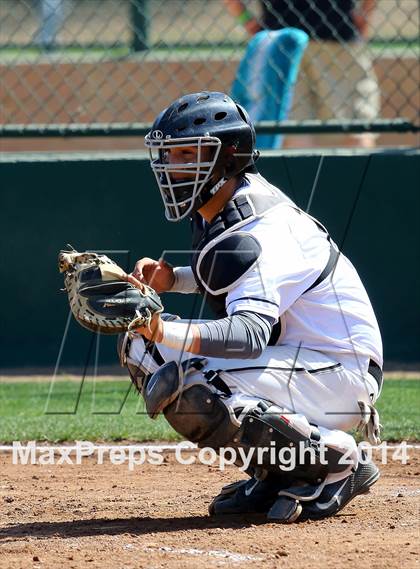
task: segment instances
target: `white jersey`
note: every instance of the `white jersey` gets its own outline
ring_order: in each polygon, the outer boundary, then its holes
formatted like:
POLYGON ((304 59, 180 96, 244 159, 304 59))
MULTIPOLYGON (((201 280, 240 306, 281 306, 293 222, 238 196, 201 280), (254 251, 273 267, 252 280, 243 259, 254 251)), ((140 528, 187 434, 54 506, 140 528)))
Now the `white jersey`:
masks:
MULTIPOLYGON (((376 318, 366 291, 353 264, 341 253, 334 272, 312 290, 305 292, 316 280, 326 266, 330 252, 330 244, 327 237, 310 217, 296 210, 291 202, 278 205, 262 217, 242 226, 240 230, 250 233, 258 240, 262 251, 257 263, 228 294, 226 300, 226 311, 230 315, 241 310, 252 311, 270 316, 281 321, 281 333, 278 343, 322 352, 339 361, 356 366, 361 364, 357 361, 371 358, 382 367, 383 362, 381 336, 376 318)), ((273 188, 261 175, 247 174, 247 182, 237 190, 235 197, 244 193, 270 194, 273 188)))
MULTIPOLYGON (((204 356, 202 369, 194 370, 183 378, 185 390, 199 383, 209 389, 208 373, 213 372, 224 382, 231 395, 222 399, 229 414, 237 418, 260 404, 262 400, 271 402, 290 414, 317 426, 325 444, 345 453, 351 460, 347 471, 330 475, 344 478, 357 467, 358 455, 355 439, 344 431, 357 427, 361 418, 360 407, 369 409, 380 393, 380 382, 369 372, 369 358, 382 366, 382 350, 379 329, 368 297, 354 267, 344 255, 340 255, 334 273, 309 290, 324 270, 330 257, 331 247, 326 234, 309 216, 299 211, 290 200, 281 201, 265 213, 227 228, 224 235, 230 231, 250 233, 259 243, 261 250, 258 260, 236 283, 227 288, 226 308, 229 315, 241 310, 253 311, 281 321, 282 332, 276 345, 267 346, 257 358, 247 359, 204 356)), ((237 190, 236 197, 243 193, 252 193, 252 197, 246 201, 254 211, 271 201, 254 199, 256 194, 279 192, 259 175, 247 175, 247 182, 237 190)), ((129 353, 130 361, 138 364, 143 373, 153 373, 161 364, 146 356, 144 340, 140 335, 132 340, 129 353)), ((174 348, 161 343, 156 346, 165 363, 190 360, 192 355, 180 348, 174 348)), ((183 292, 195 291, 197 286, 192 268, 184 269, 177 290, 183 292)), ((378 434, 375 419, 371 419, 371 434, 378 434)))

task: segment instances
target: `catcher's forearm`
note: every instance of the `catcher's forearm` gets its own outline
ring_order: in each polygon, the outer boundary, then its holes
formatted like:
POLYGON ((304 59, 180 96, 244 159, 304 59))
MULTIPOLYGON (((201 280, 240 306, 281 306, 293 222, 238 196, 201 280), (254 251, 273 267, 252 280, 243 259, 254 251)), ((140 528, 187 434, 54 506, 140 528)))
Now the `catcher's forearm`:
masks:
POLYGON ((274 319, 264 315, 243 311, 222 319, 195 324, 191 324, 179 322, 163 322, 162 329, 162 336, 158 341, 169 347, 205 356, 231 358, 239 358, 250 359, 258 357, 266 347, 270 336, 274 319))
POLYGON ((166 321, 161 323, 161 337, 158 336, 154 338, 157 342, 174 349, 185 351, 192 353, 199 353, 200 345, 200 334, 197 325, 183 322, 170 322, 166 321))
POLYGON ((171 288, 168 292, 177 292, 186 294, 195 293, 199 292, 197 284, 192 270, 188 265, 184 267, 176 267, 173 269, 174 277, 174 282, 171 288))

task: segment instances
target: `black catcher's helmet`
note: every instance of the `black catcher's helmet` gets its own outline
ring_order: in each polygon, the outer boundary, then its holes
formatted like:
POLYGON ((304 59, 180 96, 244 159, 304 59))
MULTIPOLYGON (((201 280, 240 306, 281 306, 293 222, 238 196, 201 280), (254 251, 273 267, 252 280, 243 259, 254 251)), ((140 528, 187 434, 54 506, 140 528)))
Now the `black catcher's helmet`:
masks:
POLYGON ((255 150, 255 130, 245 110, 227 95, 219 92, 202 92, 183 96, 175 101, 157 117, 150 132, 145 138, 145 144, 149 148, 152 167, 164 202, 167 220, 177 221, 195 212, 201 207, 223 186, 226 181, 252 166, 258 154, 255 150), (172 163, 168 160, 168 154, 173 148, 194 147, 197 153, 196 162, 172 163))

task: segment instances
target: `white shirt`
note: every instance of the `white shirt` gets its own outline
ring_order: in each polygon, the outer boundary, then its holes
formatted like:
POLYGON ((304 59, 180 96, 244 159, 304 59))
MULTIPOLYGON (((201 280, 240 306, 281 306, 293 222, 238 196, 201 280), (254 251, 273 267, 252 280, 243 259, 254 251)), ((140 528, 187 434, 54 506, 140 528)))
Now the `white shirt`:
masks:
MULTIPOLYGON (((262 251, 257 263, 227 295, 226 308, 228 316, 240 310, 254 311, 281 320, 282 330, 278 343, 321 351, 342 362, 359 359, 373 358, 381 367, 383 362, 381 337, 377 321, 368 296, 355 268, 344 255, 340 254, 334 273, 313 289, 303 294, 315 281, 325 267, 329 258, 330 246, 325 233, 321 231, 312 219, 286 203, 278 206, 261 218, 251 222, 240 229, 253 235, 260 243, 262 251)), ((249 192, 268 193, 272 187, 261 175, 247 174, 248 184, 241 186, 234 196, 249 192)))

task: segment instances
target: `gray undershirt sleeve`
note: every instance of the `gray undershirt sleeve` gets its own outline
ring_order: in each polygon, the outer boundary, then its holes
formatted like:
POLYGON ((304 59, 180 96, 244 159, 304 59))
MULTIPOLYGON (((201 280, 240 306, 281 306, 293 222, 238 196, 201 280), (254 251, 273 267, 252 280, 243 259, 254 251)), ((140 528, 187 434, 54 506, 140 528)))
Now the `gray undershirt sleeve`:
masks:
POLYGON ((173 271, 174 275, 174 282, 169 292, 177 292, 185 294, 194 293, 198 293, 199 291, 191 266, 184 266, 182 267, 174 267, 173 271))
POLYGON ((263 351, 267 346, 275 319, 271 317, 248 311, 241 311, 222 319, 200 323, 198 326, 201 336, 200 355, 207 356, 231 359, 237 358, 244 359, 254 359, 260 356, 263 351))

